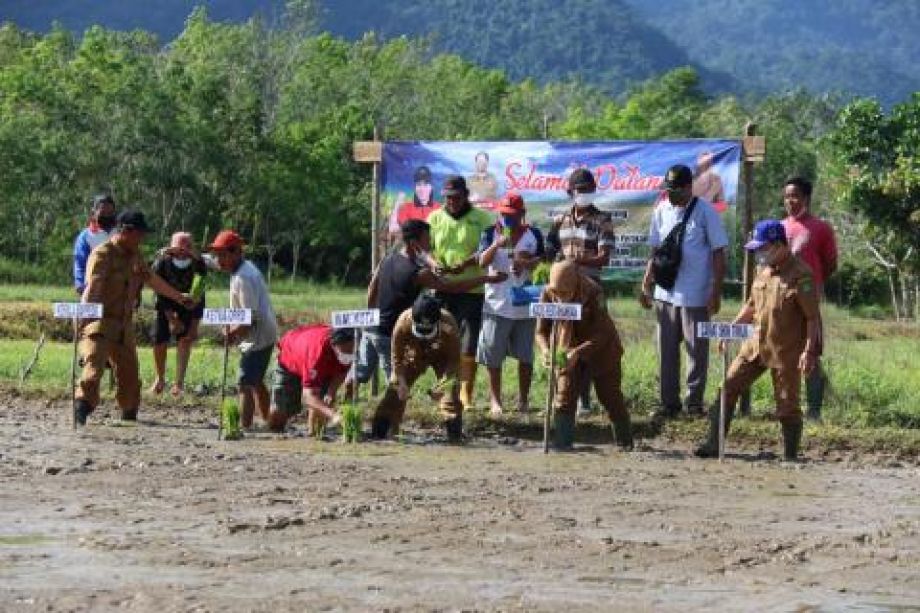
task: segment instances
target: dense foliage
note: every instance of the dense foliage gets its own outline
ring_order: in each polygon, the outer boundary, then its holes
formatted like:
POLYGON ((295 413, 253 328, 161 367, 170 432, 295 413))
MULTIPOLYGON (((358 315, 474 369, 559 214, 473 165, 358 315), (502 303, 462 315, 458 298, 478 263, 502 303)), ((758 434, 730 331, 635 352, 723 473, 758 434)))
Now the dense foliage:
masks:
POLYGON ((617 98, 579 80, 514 81, 505 74, 435 50, 427 39, 396 38, 385 42, 370 34, 355 42, 316 32, 318 16, 311 2, 288 3, 288 13, 271 29, 258 19, 241 24, 212 22, 203 10, 194 11, 181 34, 164 47, 150 32, 90 28, 79 38, 60 27, 40 36, 8 24, 0 28, 0 220, 5 230, 0 239, 0 276, 28 280, 30 271, 55 271, 55 279, 66 279, 72 238, 84 222, 91 194, 110 189, 119 201, 145 209, 158 231, 157 243, 177 228, 189 229, 200 240, 228 224, 242 231, 263 263, 269 260, 289 273, 363 281, 369 268, 369 169, 351 162, 351 142, 371 137, 376 124, 389 139, 646 139, 741 135, 746 122, 753 119, 768 141, 767 163, 757 168, 755 216, 779 215, 781 180, 796 172, 819 178, 815 207, 833 218, 845 243, 845 277, 830 294, 850 303, 888 296, 890 270, 875 263, 867 245, 885 232, 896 234, 905 272, 917 256, 917 232, 901 237, 897 230, 916 218, 916 125, 920 96, 909 99, 888 114, 875 103, 857 100, 838 116, 841 103, 800 90, 750 101, 707 95, 694 68, 679 68, 634 85, 622 74, 617 98), (880 146, 884 157, 868 166, 858 152, 880 146), (868 187, 850 180, 853 174, 876 177, 868 187))

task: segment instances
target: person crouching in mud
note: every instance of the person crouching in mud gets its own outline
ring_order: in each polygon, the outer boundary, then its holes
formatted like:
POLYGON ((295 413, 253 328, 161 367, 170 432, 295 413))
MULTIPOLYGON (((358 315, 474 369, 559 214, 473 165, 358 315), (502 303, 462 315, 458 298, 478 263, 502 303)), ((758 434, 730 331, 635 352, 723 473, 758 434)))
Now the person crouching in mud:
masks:
MULTIPOLYGON (((541 296, 540 302, 578 303, 582 305, 582 318, 578 321, 557 321, 557 351, 564 352, 565 361, 557 367, 554 406, 554 447, 558 450, 571 450, 573 446, 576 417, 576 405, 583 376, 594 382, 595 391, 611 422, 615 442, 621 450, 631 450, 633 446, 631 423, 621 388, 622 373, 621 362, 624 351, 615 324, 607 311, 602 290, 598 284, 579 270, 578 265, 570 261, 563 261, 552 265, 549 281, 541 296)), ((546 362, 557 357, 551 355, 552 320, 542 319, 538 322, 536 339, 546 362)))

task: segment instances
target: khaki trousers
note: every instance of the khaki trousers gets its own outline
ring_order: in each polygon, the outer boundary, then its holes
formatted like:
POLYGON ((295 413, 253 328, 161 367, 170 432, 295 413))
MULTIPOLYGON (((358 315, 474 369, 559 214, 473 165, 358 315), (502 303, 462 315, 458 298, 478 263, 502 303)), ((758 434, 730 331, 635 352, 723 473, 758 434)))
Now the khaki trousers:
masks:
POLYGON ((135 339, 132 331, 121 334, 121 342, 106 338, 102 333, 96 333, 82 337, 79 343, 79 353, 83 362, 83 368, 76 394, 76 399, 85 401, 94 409, 98 406, 100 398, 100 382, 103 376, 106 364, 111 360, 116 383, 116 401, 121 410, 135 410, 139 408, 140 400, 140 390, 139 369, 135 339))

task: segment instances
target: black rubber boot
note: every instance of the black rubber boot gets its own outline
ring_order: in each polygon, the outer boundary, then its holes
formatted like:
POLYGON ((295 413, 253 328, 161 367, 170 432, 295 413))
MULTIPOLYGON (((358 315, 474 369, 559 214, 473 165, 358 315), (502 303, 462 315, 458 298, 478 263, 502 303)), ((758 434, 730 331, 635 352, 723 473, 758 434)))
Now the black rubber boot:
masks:
POLYGON ((615 443, 621 451, 629 451, 633 450, 634 444, 632 433, 631 422, 630 416, 627 414, 625 417, 618 420, 614 420, 611 424, 615 443))
POLYGON ((784 444, 784 459, 787 461, 797 461, 803 428, 803 424, 799 422, 797 423, 783 423, 782 428, 784 444))
MULTIPOLYGON (((720 399, 718 399, 710 406, 709 413, 709 429, 707 438, 694 452, 695 456, 701 458, 714 458, 718 457, 719 447, 719 427, 720 399)), ((733 415, 733 407, 728 407, 724 426, 726 438, 727 437, 733 415)))
POLYGON ((444 423, 445 431, 448 441, 452 443, 459 443, 463 441, 462 422, 462 414, 460 414, 448 419, 444 423))
POLYGON ((572 451, 574 443, 576 418, 575 413, 565 413, 556 411, 554 415, 553 442, 554 449, 558 451, 572 451))
POLYGON ((371 435, 373 439, 382 440, 388 438, 390 427, 390 420, 383 418, 373 418, 371 435))
POLYGON ((80 426, 85 426, 88 417, 93 411, 93 407, 90 406, 89 403, 83 400, 74 400, 74 408, 76 423, 80 426))
POLYGON ((121 409, 121 421, 137 421, 138 409, 135 408, 131 409, 121 409))

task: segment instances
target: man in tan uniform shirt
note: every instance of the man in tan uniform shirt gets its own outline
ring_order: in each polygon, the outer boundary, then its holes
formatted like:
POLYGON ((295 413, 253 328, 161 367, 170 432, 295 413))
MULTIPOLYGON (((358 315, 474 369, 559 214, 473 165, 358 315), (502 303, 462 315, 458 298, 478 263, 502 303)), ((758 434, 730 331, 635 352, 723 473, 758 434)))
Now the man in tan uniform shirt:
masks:
POLYGON ((78 425, 85 425, 87 417, 99 403, 99 385, 107 362, 111 361, 116 382, 116 398, 123 420, 136 420, 140 401, 140 384, 134 328, 133 315, 142 287, 145 283, 159 294, 189 307, 194 306, 194 300, 173 288, 146 266, 139 248, 149 228, 141 212, 126 210, 118 216, 116 235, 92 251, 86 267, 86 287, 83 294, 83 302, 103 304, 102 319, 84 320, 80 334, 79 352, 84 366, 75 397, 75 414, 78 425))
MULTIPOLYGON (((735 319, 735 323, 754 323, 754 335, 742 344, 739 354, 730 366, 725 386, 727 412, 725 427, 727 431, 737 397, 767 370, 771 371, 776 407, 775 417, 782 425, 785 460, 796 460, 802 432, 802 414, 799 401, 801 377, 811 372, 817 364, 821 347, 818 297, 811 269, 789 250, 782 222, 774 220, 758 221, 753 239, 744 246, 753 252, 760 268, 753 282, 750 297, 735 319)), ((718 453, 718 425, 719 401, 710 408, 710 427, 708 439, 695 451, 698 457, 715 457, 718 453)))
MULTIPOLYGON (((579 265, 570 260, 554 263, 551 269, 549 282, 541 295, 541 302, 578 303, 582 305, 582 316, 580 321, 557 321, 557 351, 565 352, 565 364, 557 367, 555 399, 554 446, 561 450, 571 450, 574 440, 576 401, 585 383, 593 382, 598 399, 605 409, 612 424, 615 442, 621 449, 628 450, 633 447, 630 416, 627 410, 621 387, 622 376, 621 361, 624 351, 615 325, 606 308, 602 289, 595 281, 579 270, 579 265)), ((550 356, 552 324, 551 320, 541 319, 537 325, 536 340, 546 358, 553 359, 557 356, 550 356)))
POLYGON ((373 438, 386 438, 389 434, 398 432, 412 385, 428 368, 432 368, 438 378, 438 386, 431 394, 432 398, 439 401, 448 440, 456 442, 462 439, 462 407, 459 397, 459 383, 461 344, 459 328, 455 320, 446 309, 441 308, 439 301, 429 295, 420 295, 411 309, 406 309, 399 317, 392 333, 392 373, 389 385, 375 412, 372 423, 373 438))

